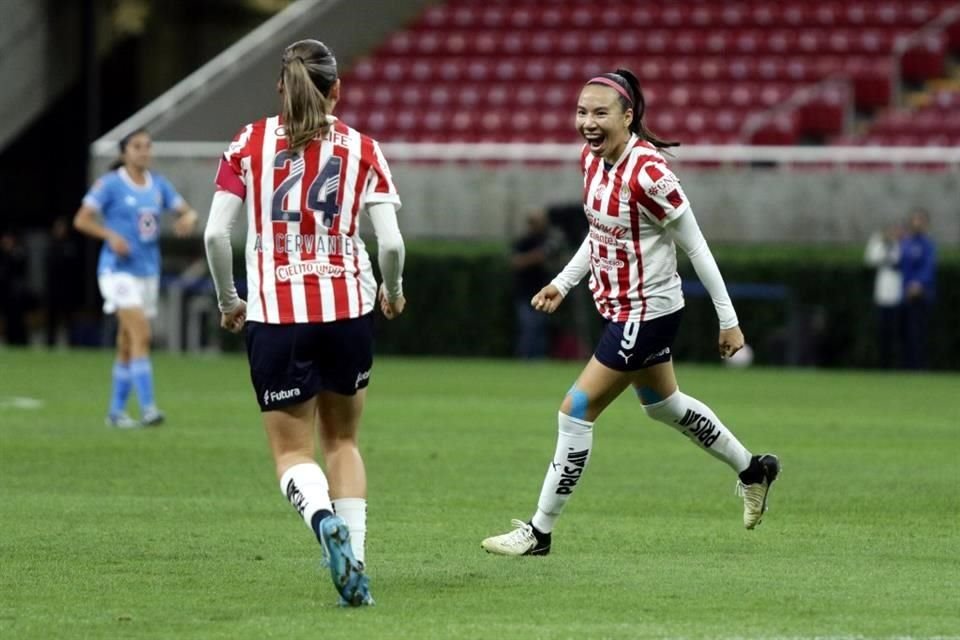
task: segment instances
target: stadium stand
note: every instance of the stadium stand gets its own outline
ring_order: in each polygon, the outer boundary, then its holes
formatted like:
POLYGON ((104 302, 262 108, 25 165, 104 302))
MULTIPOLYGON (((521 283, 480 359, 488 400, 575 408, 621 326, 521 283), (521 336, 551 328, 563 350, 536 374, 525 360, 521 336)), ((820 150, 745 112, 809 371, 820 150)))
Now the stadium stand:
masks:
MULTIPOLYGON (((352 68, 345 78, 343 117, 382 140, 398 142, 571 141, 570 102, 587 75, 626 65, 638 73, 651 105, 651 128, 693 144, 749 143, 786 145, 829 140, 860 144, 862 137, 850 138, 851 113, 871 114, 884 109, 894 100, 898 79, 914 84, 945 76, 949 52, 960 50, 960 21, 925 33, 924 29, 949 11, 960 11, 960 3, 942 0, 833 1, 729 2, 710 0, 661 5, 648 2, 627 2, 601 7, 578 0, 455 0, 431 7, 352 68), (393 107, 383 113, 363 108, 371 102, 393 107)), ((897 136, 927 144, 924 133, 936 115, 919 113, 916 128, 898 129, 897 136)), ((935 131, 936 140, 953 140, 935 131)))

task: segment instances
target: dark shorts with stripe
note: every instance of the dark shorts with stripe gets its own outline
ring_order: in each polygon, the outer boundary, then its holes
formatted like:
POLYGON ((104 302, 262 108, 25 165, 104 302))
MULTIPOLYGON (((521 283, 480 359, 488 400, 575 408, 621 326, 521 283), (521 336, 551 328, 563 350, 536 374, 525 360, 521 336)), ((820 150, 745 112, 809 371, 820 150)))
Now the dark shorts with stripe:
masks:
POLYGON ((648 321, 632 321, 624 323, 609 322, 606 326, 594 354, 596 358, 601 364, 618 371, 636 371, 671 360, 673 344, 679 329, 683 309, 648 321))
POLYGON ((246 326, 246 339, 251 378, 261 411, 273 410, 307 401, 322 390, 350 396, 368 385, 373 359, 373 313, 358 318, 325 323, 286 324, 282 325, 250 322, 246 326))

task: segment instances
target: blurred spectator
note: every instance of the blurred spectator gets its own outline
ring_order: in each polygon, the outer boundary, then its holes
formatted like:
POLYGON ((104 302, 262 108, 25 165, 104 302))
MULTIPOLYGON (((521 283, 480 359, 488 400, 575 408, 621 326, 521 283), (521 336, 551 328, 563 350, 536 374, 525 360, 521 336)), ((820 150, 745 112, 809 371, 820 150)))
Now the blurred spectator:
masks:
POLYGON ((902 353, 905 368, 911 369, 925 369, 928 363, 927 340, 931 313, 936 296, 935 282, 936 260, 935 246, 928 234, 929 222, 929 215, 924 209, 915 209, 909 219, 907 233, 900 243, 900 269, 903 281, 903 303, 904 323, 902 353))
POLYGON ((31 299, 27 281, 28 260, 27 255, 17 236, 11 230, 0 234, 0 310, 4 322, 6 342, 10 345, 28 345, 29 339, 26 323, 26 316, 31 299))
POLYGON ((533 309, 530 303, 532 297, 549 281, 552 262, 555 256, 564 250, 565 240, 561 232, 551 226, 545 211, 541 209, 533 209, 526 218, 527 232, 512 245, 511 266, 514 273, 514 303, 516 318, 516 337, 515 352, 518 357, 528 359, 538 359, 546 356, 548 344, 547 326, 548 316, 533 309))
POLYGON ((59 217, 54 220, 51 230, 51 236, 46 255, 45 272, 46 344, 51 347, 57 345, 62 330, 69 329, 72 316, 77 307, 81 283, 78 277, 82 270, 80 248, 71 232, 70 223, 66 218, 59 217))
POLYGON ((865 263, 876 270, 873 297, 877 320, 877 345, 880 366, 884 368, 893 368, 897 362, 896 350, 900 340, 900 321, 903 286, 902 276, 898 266, 900 259, 900 242, 903 237, 903 231, 899 224, 894 224, 873 234, 868 241, 864 257, 865 263))

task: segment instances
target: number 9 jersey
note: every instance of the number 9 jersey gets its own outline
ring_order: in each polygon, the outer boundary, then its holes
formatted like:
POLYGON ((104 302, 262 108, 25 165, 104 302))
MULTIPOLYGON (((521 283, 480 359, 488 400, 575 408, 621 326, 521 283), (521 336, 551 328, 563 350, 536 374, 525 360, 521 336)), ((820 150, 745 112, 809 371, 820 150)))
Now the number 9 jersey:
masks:
POLYGON ((387 202, 399 209, 400 200, 378 143, 331 116, 328 133, 309 142, 299 154, 289 149, 279 117, 273 116, 245 126, 225 151, 215 181, 218 187, 244 199, 248 224, 245 254, 248 290, 247 320, 275 324, 328 322, 359 317, 373 311, 377 288, 370 260, 358 231, 359 215, 366 206, 387 202))

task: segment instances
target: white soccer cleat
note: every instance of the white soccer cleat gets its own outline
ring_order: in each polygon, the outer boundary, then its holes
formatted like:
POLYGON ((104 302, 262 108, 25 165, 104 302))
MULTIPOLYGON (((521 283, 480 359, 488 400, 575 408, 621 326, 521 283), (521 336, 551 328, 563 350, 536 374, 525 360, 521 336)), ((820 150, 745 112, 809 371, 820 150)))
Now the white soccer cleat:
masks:
POLYGON ((165 420, 165 414, 155 407, 149 407, 144 413, 140 422, 142 426, 152 427, 155 426, 160 426, 165 420))
POLYGON ((742 496, 744 502, 743 523, 746 529, 753 530, 761 521, 763 516, 767 509, 767 499, 771 485, 779 474, 780 467, 778 458, 770 453, 755 458, 762 471, 762 481, 748 484, 738 481, 736 491, 738 495, 742 496))
POLYGON ((125 413, 119 413, 117 414, 110 414, 106 417, 105 422, 106 425, 114 428, 123 429, 134 429, 138 428, 142 425, 125 413))
POLYGON ((531 524, 514 518, 511 523, 514 528, 512 532, 486 538, 481 542, 481 547, 488 552, 499 555, 512 556, 535 555, 547 555, 550 550, 550 534, 546 534, 545 540, 538 540, 531 524))

